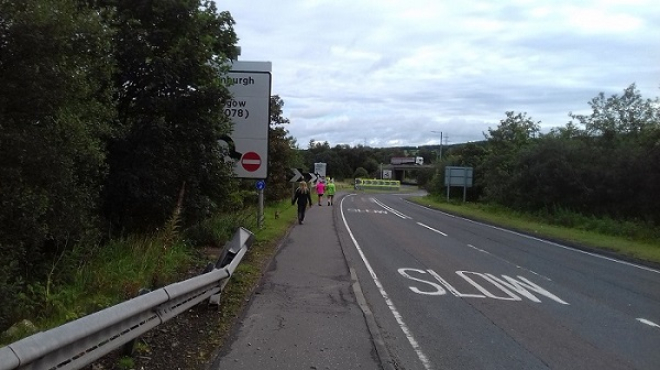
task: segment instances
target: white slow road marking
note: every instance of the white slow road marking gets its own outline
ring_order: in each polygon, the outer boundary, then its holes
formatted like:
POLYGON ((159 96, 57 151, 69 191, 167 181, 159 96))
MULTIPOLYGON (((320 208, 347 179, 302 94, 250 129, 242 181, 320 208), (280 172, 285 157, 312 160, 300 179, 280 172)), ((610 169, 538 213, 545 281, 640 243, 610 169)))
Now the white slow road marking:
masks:
POLYGON ((660 325, 657 324, 649 320, 642 318, 637 318, 637 322, 638 321, 642 323, 653 327, 660 328, 660 325))
POLYGON ((406 324, 385 290, 375 272, 371 266, 354 236, 345 218, 343 210, 343 201, 354 194, 348 196, 343 198, 341 202, 340 209, 343 222, 348 232, 355 247, 364 263, 380 293, 401 329, 411 345, 425 369, 428 370, 433 369, 428 358, 423 352, 419 344, 406 324))
POLYGON ((447 234, 443 232, 433 228, 420 222, 417 222, 417 224, 432 231, 442 235, 446 237, 447 236, 448 236, 447 234))
POLYGON ((376 199, 375 198, 371 198, 372 201, 378 205, 394 214, 399 217, 403 219, 410 219, 412 218, 408 216, 386 205, 382 203, 376 199))

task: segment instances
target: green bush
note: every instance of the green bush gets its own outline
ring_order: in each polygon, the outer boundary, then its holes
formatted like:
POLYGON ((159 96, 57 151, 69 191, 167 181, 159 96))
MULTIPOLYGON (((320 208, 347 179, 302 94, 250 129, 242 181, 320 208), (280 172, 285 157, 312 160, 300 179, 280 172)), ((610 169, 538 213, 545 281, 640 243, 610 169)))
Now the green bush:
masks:
POLYGON ((368 172, 365 168, 361 167, 358 167, 353 174, 353 177, 356 178, 362 178, 369 177, 369 173, 368 172))
MULTIPOLYGON (((18 297, 25 284, 21 278, 19 266, 18 257, 12 253, 20 249, 16 249, 0 244, 0 255, 2 255, 2 259, 0 259, 0 296, 5 298, 12 297, 18 297)), ((2 332, 11 326, 14 322, 18 321, 22 308, 22 304, 15 299, 2 299, 0 302, 0 332, 2 332)))
POLYGON ((250 229, 256 227, 256 208, 249 208, 238 212, 227 214, 221 214, 215 215, 188 229, 184 233, 184 239, 195 246, 204 247, 221 247, 226 241, 230 239, 238 227, 242 226, 250 229))

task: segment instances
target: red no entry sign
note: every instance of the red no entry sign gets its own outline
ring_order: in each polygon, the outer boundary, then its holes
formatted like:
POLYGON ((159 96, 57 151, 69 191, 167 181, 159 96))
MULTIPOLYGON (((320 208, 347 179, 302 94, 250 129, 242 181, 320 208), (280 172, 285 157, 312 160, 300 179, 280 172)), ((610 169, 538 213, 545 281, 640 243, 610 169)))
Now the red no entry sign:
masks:
POLYGON ((249 172, 253 172, 259 169, 261 165, 261 159, 258 153, 254 152, 246 152, 241 159, 241 164, 244 169, 249 172))

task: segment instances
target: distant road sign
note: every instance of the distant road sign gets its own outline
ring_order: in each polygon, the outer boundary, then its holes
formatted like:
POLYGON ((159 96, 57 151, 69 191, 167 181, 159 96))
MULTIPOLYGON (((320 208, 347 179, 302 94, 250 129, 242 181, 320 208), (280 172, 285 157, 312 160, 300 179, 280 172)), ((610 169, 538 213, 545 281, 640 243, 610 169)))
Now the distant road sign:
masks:
POLYGON ((325 163, 314 163, 314 173, 318 176, 324 178, 326 177, 327 164, 325 163))
POLYGON ((255 185, 256 189, 259 190, 263 190, 265 187, 265 181, 263 180, 258 180, 255 185))
POLYGON ((450 186, 458 186, 473 187, 473 168, 471 167, 445 166, 445 180, 444 185, 449 187, 450 186))
POLYGON ((290 168, 294 175, 289 181, 290 182, 295 182, 302 181, 304 180, 308 182, 315 183, 317 180, 317 175, 313 173, 304 173, 303 175, 303 171, 302 169, 290 168))

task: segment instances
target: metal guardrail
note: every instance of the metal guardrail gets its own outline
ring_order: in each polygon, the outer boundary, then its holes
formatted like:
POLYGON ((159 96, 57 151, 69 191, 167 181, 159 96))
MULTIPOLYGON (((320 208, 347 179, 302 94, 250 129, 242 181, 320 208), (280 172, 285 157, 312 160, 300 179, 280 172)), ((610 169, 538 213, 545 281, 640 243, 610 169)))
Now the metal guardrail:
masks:
POLYGON ((161 288, 55 328, 25 338, 0 349, 0 370, 33 369, 46 369, 69 370, 80 369, 163 323, 203 301, 220 293, 254 241, 254 235, 246 229, 240 227, 231 240, 224 247, 221 255, 215 266, 207 268, 207 272, 199 276, 161 288))

